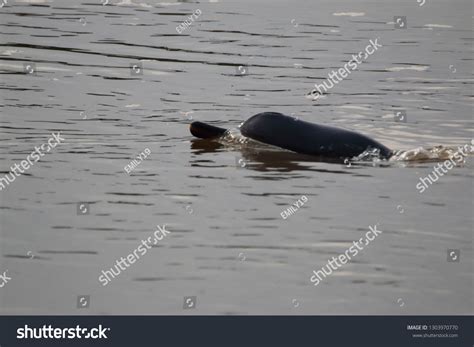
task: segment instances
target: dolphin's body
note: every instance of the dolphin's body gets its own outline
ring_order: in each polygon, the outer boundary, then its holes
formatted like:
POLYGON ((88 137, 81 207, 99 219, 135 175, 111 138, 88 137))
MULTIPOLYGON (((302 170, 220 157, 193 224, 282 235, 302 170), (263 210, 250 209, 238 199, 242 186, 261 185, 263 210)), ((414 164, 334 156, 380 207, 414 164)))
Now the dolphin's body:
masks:
MULTIPOLYGON (((275 112, 265 112, 254 115, 243 123, 240 128, 242 135, 261 142, 293 151, 299 153, 328 157, 351 158, 361 154, 368 149, 378 149, 382 158, 388 159, 393 153, 390 149, 378 142, 362 134, 355 132, 339 128, 307 122, 275 112)), ((191 133, 197 137, 206 138, 223 135, 226 130, 199 122, 195 122, 191 124, 191 133)))

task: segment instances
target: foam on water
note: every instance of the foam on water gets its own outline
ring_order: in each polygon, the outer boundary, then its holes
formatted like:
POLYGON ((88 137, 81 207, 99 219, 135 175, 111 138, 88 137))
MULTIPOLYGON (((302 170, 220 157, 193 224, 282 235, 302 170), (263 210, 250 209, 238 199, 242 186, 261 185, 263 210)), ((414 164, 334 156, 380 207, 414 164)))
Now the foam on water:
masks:
MULTIPOLYGON (((419 147, 414 149, 408 150, 404 150, 396 151, 394 155, 390 159, 390 161, 408 161, 412 162, 435 161, 440 161, 454 159, 458 161, 459 156, 456 156, 456 154, 461 154, 459 148, 447 146, 439 145, 433 147, 427 148, 419 147)), ((467 145, 467 149, 466 153, 470 155, 473 153, 473 145, 467 145)), ((462 158, 462 162, 465 162, 465 157, 461 155, 463 159, 462 158)))

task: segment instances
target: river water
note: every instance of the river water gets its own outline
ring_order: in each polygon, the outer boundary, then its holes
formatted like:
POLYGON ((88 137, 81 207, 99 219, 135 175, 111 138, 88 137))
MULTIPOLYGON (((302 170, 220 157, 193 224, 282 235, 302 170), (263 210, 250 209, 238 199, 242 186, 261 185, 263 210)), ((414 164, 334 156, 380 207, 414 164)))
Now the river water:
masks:
POLYGON ((422 193, 416 188, 420 178, 432 173, 437 160, 451 156, 456 147, 471 143, 473 136, 472 1, 270 1, 157 2, 153 1, 0 1, 0 127, 1 178, 56 132, 66 139, 0 192, 0 274, 7 270, 8 282, 0 290, 0 314, 472 314, 473 156, 469 156, 422 193), (187 127, 193 119, 232 129, 249 117, 263 111, 281 112, 299 119, 357 130, 406 155, 387 162, 368 160, 342 163, 317 160, 285 151, 233 141, 207 142, 193 140, 187 127), (337 70, 375 39, 383 46, 317 101, 306 95, 333 70, 337 70), (314 287, 311 273, 344 252, 374 225, 383 232, 356 256, 314 287), (164 224, 170 233, 103 287, 99 275, 132 252, 158 228, 164 224), (128 174, 123 168, 146 149, 151 153, 128 174), (308 201, 285 220, 281 214, 304 195, 308 201), (443 154, 432 154, 432 161, 421 160, 437 145, 443 154), (192 16, 180 35, 175 28, 192 16), (187 307, 187 296, 196 297, 187 307))

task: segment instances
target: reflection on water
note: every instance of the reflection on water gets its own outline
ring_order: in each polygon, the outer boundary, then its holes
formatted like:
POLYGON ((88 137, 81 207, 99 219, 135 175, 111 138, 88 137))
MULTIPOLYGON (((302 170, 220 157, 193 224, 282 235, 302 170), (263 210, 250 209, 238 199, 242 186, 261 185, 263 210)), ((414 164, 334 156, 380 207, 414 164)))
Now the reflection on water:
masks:
POLYGON ((53 132, 60 131, 66 141, 0 192, 0 272, 8 269, 12 279, 0 292, 0 313, 75 314, 76 295, 89 294, 92 300, 86 314, 182 314, 183 296, 198 296, 197 314, 461 314, 472 313, 472 235, 472 156, 420 194, 415 187, 419 179, 432 171, 434 161, 451 158, 457 148, 472 140, 472 3, 462 0, 455 4, 435 0, 420 8, 416 2, 369 1, 295 1, 291 3, 260 0, 195 2, 89 1, 9 1, 0 11, 0 128, 1 176, 7 174, 14 163, 19 163, 53 132), (390 161, 378 161, 373 152, 351 160, 330 160, 297 154, 239 138, 236 127, 251 116, 264 111, 277 111, 307 121, 337 126, 361 132, 400 152, 390 161), (166 224, 172 235, 105 289, 98 283, 98 274, 159 225, 166 224), (384 232, 375 243, 316 288, 310 282, 311 271, 345 250, 376 222, 384 232), (306 97, 314 87, 378 36, 383 47, 318 100, 306 97), (194 140, 187 127, 193 119, 235 130, 223 141, 194 140), (152 152, 129 176, 122 168, 147 147, 152 152), (285 221, 279 214, 304 194, 309 201, 285 221), (175 28, 199 7, 202 15, 180 35, 175 28), (446 262, 446 249, 459 249, 462 255, 459 264, 446 262), (407 15, 408 29, 394 28, 393 15, 407 15), (78 204, 89 203, 88 214, 78 214, 78 204), (294 297, 302 303, 296 311, 292 304, 294 297), (396 300, 401 297, 407 304, 401 309, 396 300), (403 112, 403 123, 396 115, 403 112))

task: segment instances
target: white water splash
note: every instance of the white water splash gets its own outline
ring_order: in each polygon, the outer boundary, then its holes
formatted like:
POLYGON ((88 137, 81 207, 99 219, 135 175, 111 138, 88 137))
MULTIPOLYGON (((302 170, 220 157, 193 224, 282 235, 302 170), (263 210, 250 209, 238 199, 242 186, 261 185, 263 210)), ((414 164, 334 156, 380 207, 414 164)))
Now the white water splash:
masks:
POLYGON ((363 161, 365 162, 367 161, 376 163, 380 162, 384 159, 381 158, 380 149, 374 148, 369 148, 359 155, 355 157, 350 161, 355 162, 363 161))
MULTIPOLYGON (((426 148, 420 147, 408 150, 401 150, 395 151, 392 157, 387 162, 432 162, 454 159, 461 163, 465 163, 465 158, 460 152, 458 147, 452 147, 440 145, 426 148), (461 161, 459 161, 459 157, 463 157, 461 161)), ((386 161, 380 156, 380 150, 370 148, 359 155, 351 159, 351 162, 372 162, 374 163, 386 161)), ((471 145, 466 152, 469 155, 474 152, 474 146, 471 145)))
POLYGON ((227 132, 221 138, 222 142, 228 144, 245 144, 252 140, 251 139, 246 137, 241 134, 239 129, 235 128, 234 128, 227 130, 227 132))
MULTIPOLYGON (((435 161, 441 161, 446 160, 455 159, 454 156, 458 153, 460 153, 458 148, 439 145, 434 147, 428 148, 419 147, 414 149, 402 151, 396 151, 389 161, 408 161, 412 162, 435 161)), ((467 151, 469 155, 474 151, 471 145, 471 149, 467 151)), ((463 155, 463 162, 465 161, 465 157, 463 155)))

